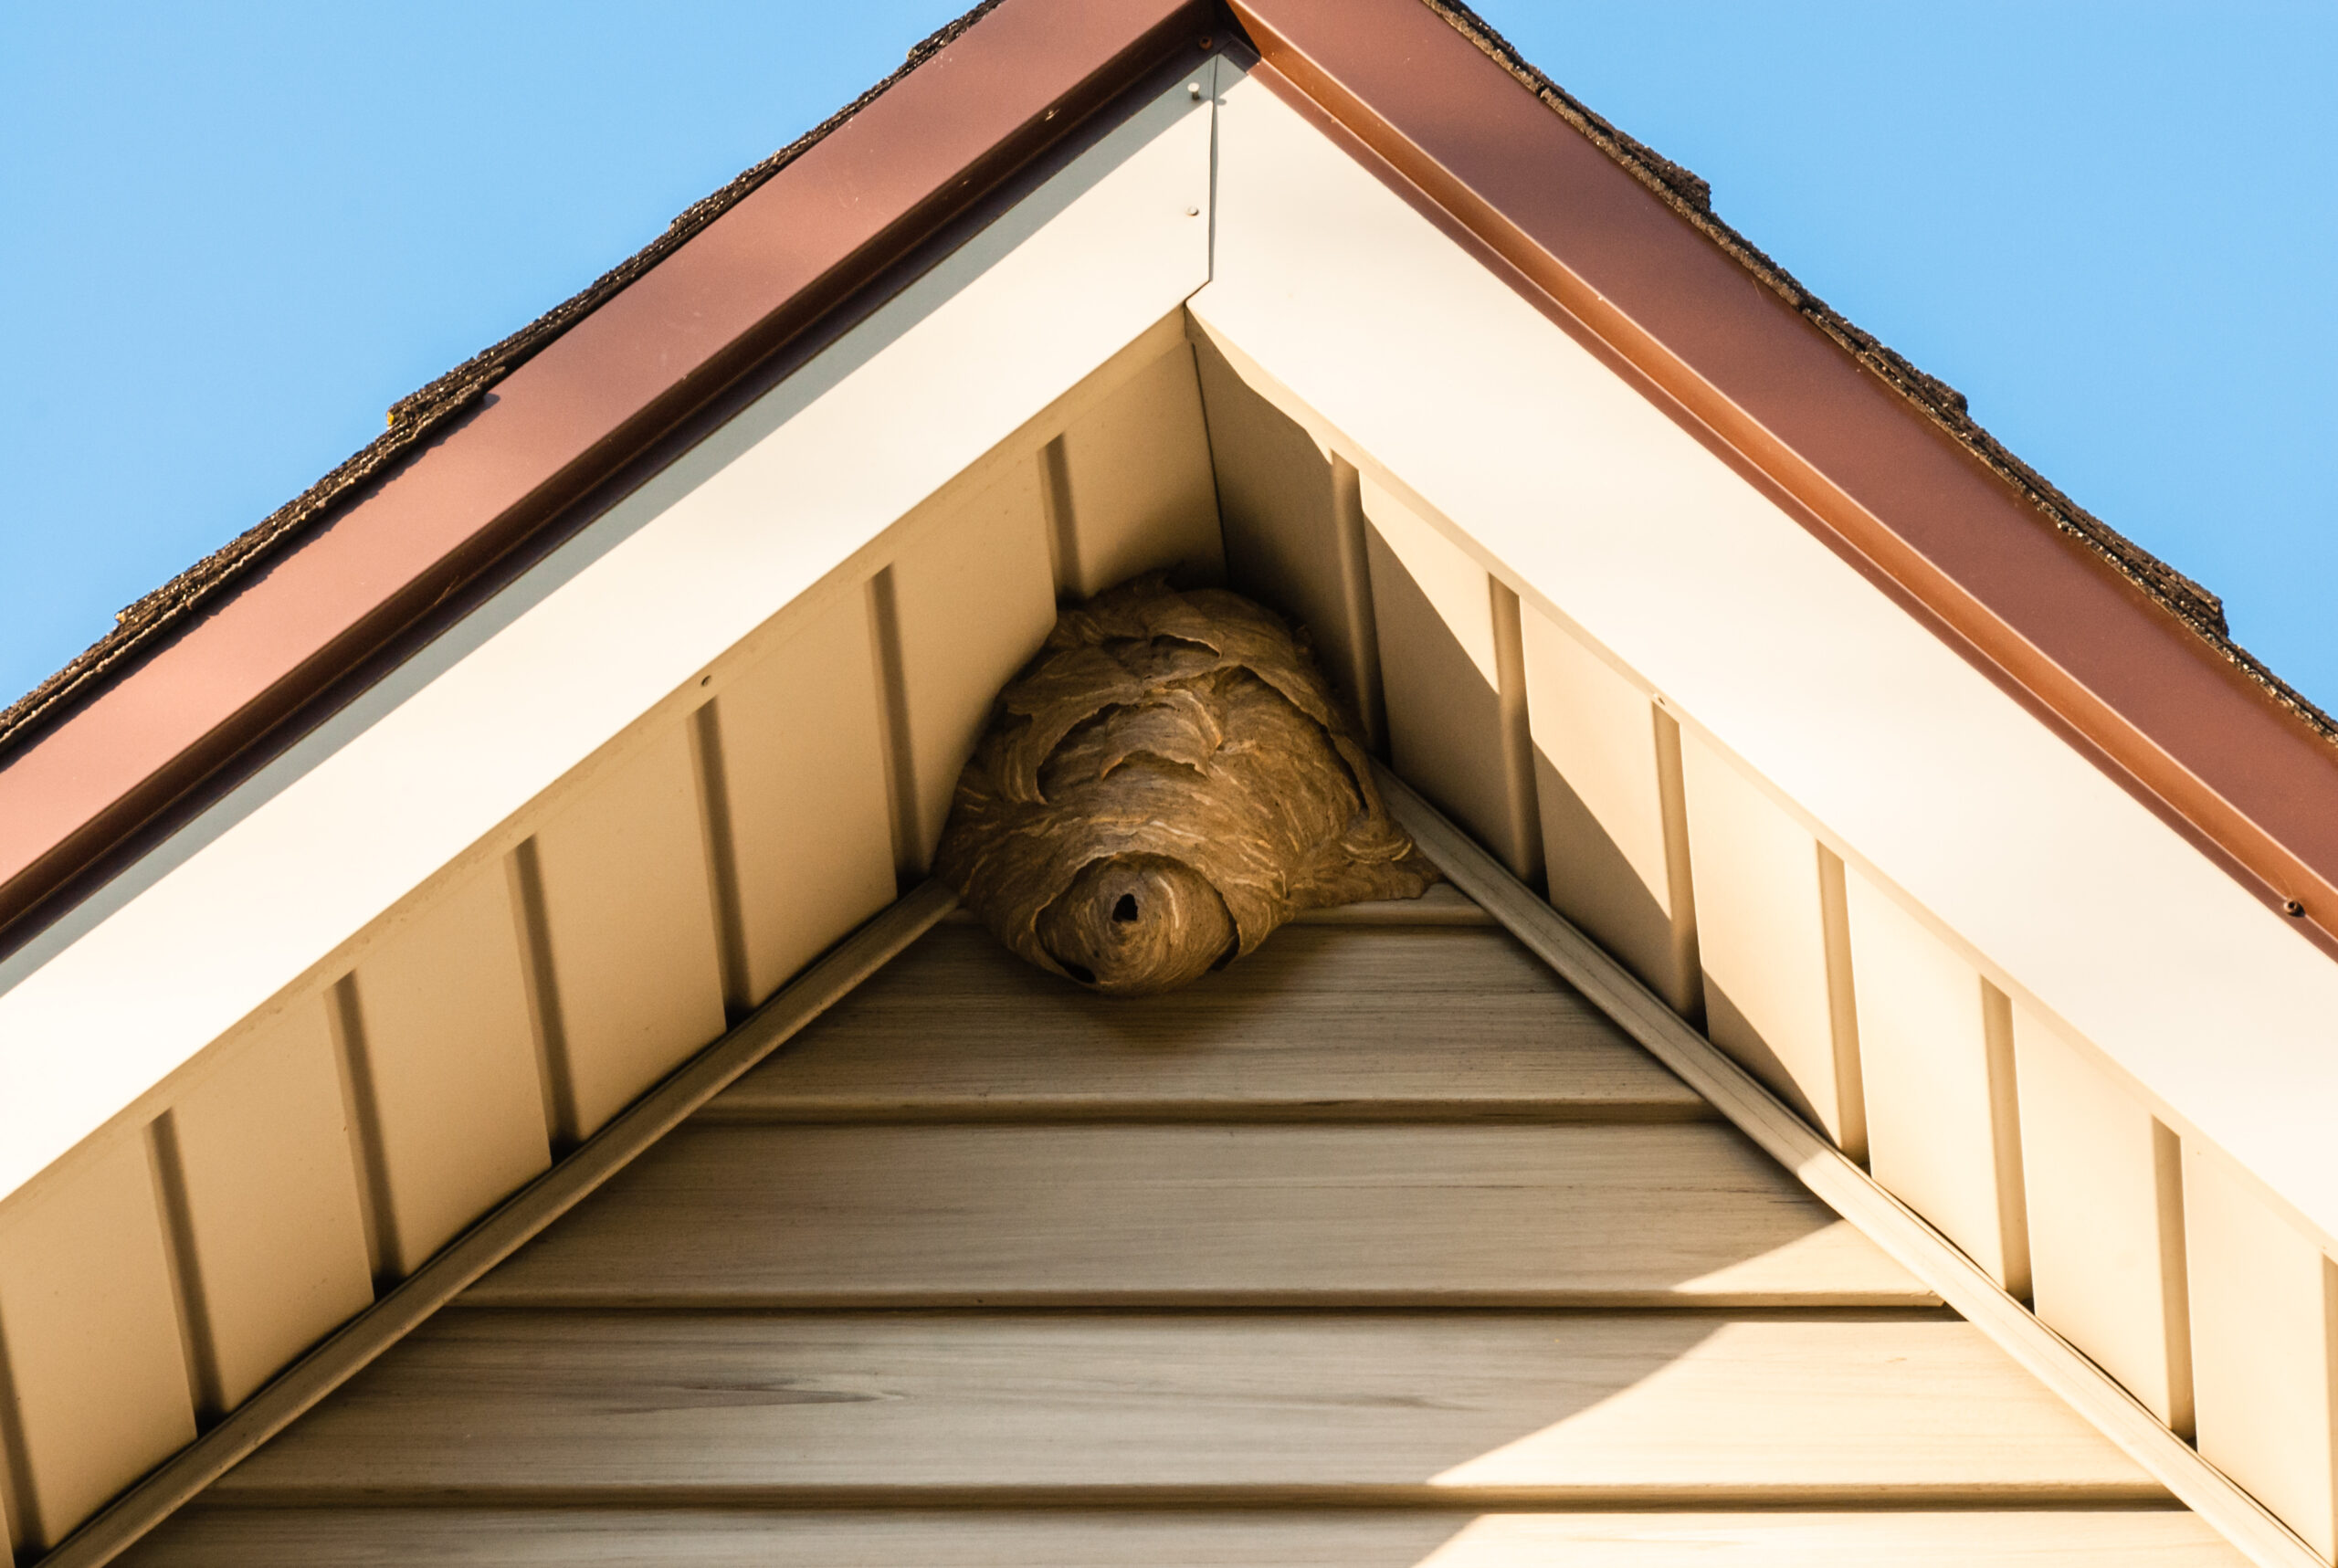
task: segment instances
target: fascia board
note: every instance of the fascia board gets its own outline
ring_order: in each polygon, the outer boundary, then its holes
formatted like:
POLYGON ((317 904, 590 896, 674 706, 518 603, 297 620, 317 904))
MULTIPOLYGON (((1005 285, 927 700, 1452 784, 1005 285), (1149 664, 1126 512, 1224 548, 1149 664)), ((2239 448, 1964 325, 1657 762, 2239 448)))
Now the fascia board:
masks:
POLYGON ((349 942, 676 692, 692 688, 708 664, 806 594, 1074 384, 1178 307, 1207 278, 1212 101, 1182 82, 1145 105, 951 256, 606 513, 151 858, 165 869, 61 944, 36 944, 0 967, 0 1197, 131 1108, 207 1046, 311 984, 349 942))
POLYGON ((1518 592, 1581 628, 1818 823, 1829 838, 1927 908, 2022 993, 2088 1038, 2177 1118, 2229 1152, 2324 1233, 2338 1237, 2338 1167, 2329 1158, 2325 1107, 2338 1098, 2338 968, 2217 865, 1819 539, 1771 490, 1750 480, 1679 405, 1662 408, 1428 217, 1268 88, 1263 68, 1227 87, 1220 108, 1214 280, 1188 303, 1195 319, 1316 413, 1320 436, 1388 473, 1518 592))

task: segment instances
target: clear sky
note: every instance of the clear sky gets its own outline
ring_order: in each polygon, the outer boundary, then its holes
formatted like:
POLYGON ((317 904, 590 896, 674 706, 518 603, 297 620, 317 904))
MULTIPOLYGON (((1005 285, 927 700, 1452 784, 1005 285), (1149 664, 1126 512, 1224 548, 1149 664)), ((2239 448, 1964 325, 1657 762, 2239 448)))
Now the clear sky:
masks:
MULTIPOLYGON (((222 0, 210 5, 0 3, 0 705, 106 631, 114 611, 257 521, 379 430, 388 404, 562 300, 657 234, 671 215, 848 100, 962 6, 958 0, 711 1, 412 0, 393 7, 222 0)), ((2226 597, 2236 636, 2322 704, 2338 706, 2338 633, 2328 607, 2338 575, 2338 6, 2329 0, 1912 5, 1480 0, 1491 22, 1592 108, 1713 183, 1716 210, 1853 319, 1969 395, 1975 415, 2078 500, 2226 597)))

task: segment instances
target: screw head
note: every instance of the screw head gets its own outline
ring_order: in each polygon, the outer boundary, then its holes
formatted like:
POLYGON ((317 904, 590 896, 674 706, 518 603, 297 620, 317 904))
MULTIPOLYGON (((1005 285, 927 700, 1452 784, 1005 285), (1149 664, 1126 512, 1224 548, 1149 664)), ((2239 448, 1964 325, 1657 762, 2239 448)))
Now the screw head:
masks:
POLYGON ((2281 908, 2284 914, 2294 919, 2302 919, 2306 911, 2301 902, 2294 899, 2290 899, 2283 901, 2281 908))
POLYGON ((1198 206, 1189 205, 1185 209, 1185 215, 1189 216, 1199 216, 1199 210, 1198 206))

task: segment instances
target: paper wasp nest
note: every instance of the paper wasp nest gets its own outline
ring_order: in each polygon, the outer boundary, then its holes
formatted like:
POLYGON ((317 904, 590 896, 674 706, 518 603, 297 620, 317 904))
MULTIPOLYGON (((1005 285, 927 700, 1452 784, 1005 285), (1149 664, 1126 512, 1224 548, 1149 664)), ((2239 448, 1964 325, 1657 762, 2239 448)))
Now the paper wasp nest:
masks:
POLYGON ((1125 584, 1062 614, 1038 655, 1004 691, 960 782, 935 867, 995 934, 1027 961, 1107 993, 1141 994, 1171 989, 1252 948, 1296 912, 1360 900, 1417 896, 1438 877, 1392 819, 1304 642, 1270 612, 1227 590, 1175 591, 1151 576, 1125 584))

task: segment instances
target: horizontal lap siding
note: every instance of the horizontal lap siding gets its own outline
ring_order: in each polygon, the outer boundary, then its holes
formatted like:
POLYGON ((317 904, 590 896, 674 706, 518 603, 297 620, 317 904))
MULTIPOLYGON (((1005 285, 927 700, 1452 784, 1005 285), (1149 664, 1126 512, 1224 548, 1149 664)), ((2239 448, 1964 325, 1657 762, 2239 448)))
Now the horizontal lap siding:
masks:
POLYGON ((1049 1492, 1072 1501, 1081 1489, 1200 1489, 1232 1498, 1320 1489, 1353 1500, 1777 1500, 1862 1496, 2131 1500, 2161 1496, 2156 1485, 1964 1322, 1922 1317, 1733 1320, 1704 1314, 1130 1314, 764 1315, 492 1311, 445 1313, 287 1435, 222 1479, 213 1495, 283 1504, 456 1489, 479 1499, 546 1492, 675 1500, 721 1488, 776 1501, 1049 1492))
MULTIPOLYGON (((582 1551, 582 1521, 609 1521, 608 1551, 662 1561, 778 1561, 809 1539, 839 1556, 949 1562, 1020 1507, 1092 1521, 1087 1553, 1143 1561, 1151 1502, 1180 1505, 1192 1562, 1210 1562, 1213 1510, 1307 1507, 1267 1561, 1378 1561, 1356 1525, 1374 1508, 1584 1510, 1537 1527, 1457 1517, 1442 1540, 1466 1554, 1632 1550, 1804 1552, 1799 1563, 1949 1548, 1903 1522, 1928 1500, 2032 1511, 1948 1526, 1946 1541, 1983 1556, 2019 1551, 2062 1568, 2119 1560, 2230 1565, 2184 1516, 2083 1512, 2163 1495, 2117 1451, 1730 1129, 1680 1117, 1663 1074, 1505 934, 1490 927, 1374 921, 1294 927, 1185 993, 1134 1005, 1090 995, 1017 963, 975 924, 946 921, 635 1166, 229 1476, 131 1561, 141 1568, 308 1550, 315 1563, 428 1547, 411 1502, 480 1519, 455 1555, 582 1551), (1665 1531, 1627 1513, 1652 1503, 1671 1510, 1665 1531), (527 1501, 532 1525, 486 1522, 527 1501)), ((1079 1549, 1022 1534, 1032 1563, 1079 1549)))
POLYGON ((1825 1306, 1931 1305, 1934 1298, 1732 1131, 1709 1122, 1650 1126, 717 1126, 679 1131, 560 1226, 473 1289, 469 1300, 493 1305, 836 1306, 1097 1305, 1143 1303, 1825 1306))
POLYGON ((1470 929, 1387 928, 1359 945, 1351 928, 1294 925, 1207 984, 1136 1005, 1080 992, 1026 965, 1002 963, 995 939, 970 920, 947 921, 922 940, 911 957, 879 972, 786 1052, 753 1069, 700 1114, 742 1120, 857 1121, 1222 1119, 1625 1121, 1711 1119, 1711 1109, 1525 952, 1470 929))
POLYGON ((416 1561, 479 1568, 611 1568, 653 1561, 680 1568, 834 1568, 840 1563, 913 1563, 926 1568, 1969 1568, 1973 1563, 2017 1563, 2027 1568, 2235 1568, 2239 1559, 2197 1516, 2165 1510, 2114 1508, 2054 1512, 2038 1510, 1482 1513, 1440 1510, 1297 1511, 931 1510, 780 1512, 750 1509, 565 1510, 427 1508, 302 1511, 206 1510, 171 1522, 157 1543, 177 1568, 325 1568, 416 1561))

